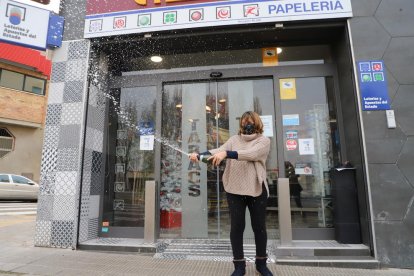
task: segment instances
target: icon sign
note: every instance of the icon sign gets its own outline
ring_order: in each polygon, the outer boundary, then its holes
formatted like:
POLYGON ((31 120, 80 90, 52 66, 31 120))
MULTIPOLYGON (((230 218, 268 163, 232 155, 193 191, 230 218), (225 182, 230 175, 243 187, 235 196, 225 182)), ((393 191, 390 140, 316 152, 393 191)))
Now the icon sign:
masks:
POLYGON ((371 73, 363 73, 362 72, 361 77, 362 82, 370 82, 372 81, 372 77, 371 73))
POLYGON ((99 20, 92 20, 90 21, 89 30, 91 32, 101 31, 102 29, 103 20, 101 19, 97 19, 99 20))
POLYGON ((375 82, 380 81, 385 81, 384 75, 383 72, 375 72, 377 73, 373 73, 374 79, 375 82))
POLYGON ((255 16, 259 16, 259 9, 258 4, 254 4, 252 5, 244 5, 244 17, 255 16))
POLYGON ((175 11, 171 11, 173 12, 164 12, 163 17, 163 23, 166 24, 172 24, 177 22, 177 12, 175 11))
POLYGON ((371 72, 371 64, 368 62, 361 62, 360 65, 360 72, 371 72))
POLYGON ((13 5, 8 3, 7 6, 6 17, 9 17, 9 22, 14 25, 18 25, 23 21, 25 21, 26 14, 26 10, 24 7, 16 6, 18 5, 13 5))
POLYGON ((141 14, 143 15, 138 15, 138 26, 147 26, 151 25, 151 14, 141 14))
POLYGON ((125 28, 126 26, 126 17, 124 16, 122 17, 115 17, 113 23, 113 27, 114 29, 118 29, 125 28))
POLYGON ((203 9, 190 9, 189 12, 189 20, 193 22, 202 21, 204 18, 204 13, 203 9))
POLYGON ((219 19, 224 19, 231 18, 231 11, 230 6, 226 6, 224 7, 217 7, 216 10, 216 18, 219 19))
POLYGON ((288 151, 296 150, 297 148, 297 141, 292 139, 290 139, 286 141, 286 147, 288 151))
POLYGON ((372 71, 378 71, 376 72, 380 71, 383 71, 383 66, 381 62, 372 62, 372 71))

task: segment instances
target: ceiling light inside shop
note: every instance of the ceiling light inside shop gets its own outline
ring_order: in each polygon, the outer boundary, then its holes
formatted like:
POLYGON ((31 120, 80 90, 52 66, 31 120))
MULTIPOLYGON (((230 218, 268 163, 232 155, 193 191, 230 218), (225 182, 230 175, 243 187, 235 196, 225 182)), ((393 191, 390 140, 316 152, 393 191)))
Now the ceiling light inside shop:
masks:
POLYGON ((207 112, 211 112, 211 107, 207 106, 206 105, 206 110, 207 112))
POLYGON ((162 61, 163 60, 161 56, 153 55, 155 56, 151 56, 151 61, 158 63, 162 61))
POLYGON ((221 100, 220 98, 219 103, 225 103, 226 101, 226 99, 224 98, 222 99, 221 100))
POLYGON ((277 54, 278 54, 282 53, 283 49, 279 47, 277 47, 277 54))
POLYGON ((182 108, 182 104, 178 104, 177 103, 176 108, 182 108))

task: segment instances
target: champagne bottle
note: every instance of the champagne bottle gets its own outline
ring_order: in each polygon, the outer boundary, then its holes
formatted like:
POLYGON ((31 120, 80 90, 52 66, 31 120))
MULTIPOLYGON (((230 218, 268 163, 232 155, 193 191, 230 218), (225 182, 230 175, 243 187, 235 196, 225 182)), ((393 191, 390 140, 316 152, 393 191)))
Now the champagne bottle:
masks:
POLYGON ((212 154, 205 154, 203 155, 197 155, 198 160, 200 160, 204 163, 208 163, 211 161, 207 159, 212 156, 210 155, 212 154))

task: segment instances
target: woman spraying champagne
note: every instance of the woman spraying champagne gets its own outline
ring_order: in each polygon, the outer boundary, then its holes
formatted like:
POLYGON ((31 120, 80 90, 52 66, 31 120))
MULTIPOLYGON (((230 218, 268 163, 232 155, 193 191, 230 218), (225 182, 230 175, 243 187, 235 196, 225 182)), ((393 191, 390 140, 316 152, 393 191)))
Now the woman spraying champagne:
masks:
POLYGON ((243 244, 243 236, 245 225, 245 215, 246 207, 250 209, 251 223, 254 232, 256 247, 256 270, 263 276, 270 276, 274 274, 266 267, 267 255, 266 251, 267 243, 267 234, 265 221, 266 215, 267 198, 269 194, 266 179, 266 160, 270 150, 270 140, 266 137, 262 135, 263 131, 263 124, 258 114, 251 111, 246 111, 242 116, 240 120, 238 134, 230 137, 228 141, 220 147, 201 154, 193 153, 189 155, 191 162, 197 162, 202 159, 202 155, 211 154, 206 160, 217 167, 223 160, 227 158, 226 167, 223 176, 223 180, 224 188, 227 194, 227 198, 230 214, 231 225, 230 238, 232 247, 235 269, 231 276, 236 276, 245 275, 246 271, 246 261, 244 257, 243 244))

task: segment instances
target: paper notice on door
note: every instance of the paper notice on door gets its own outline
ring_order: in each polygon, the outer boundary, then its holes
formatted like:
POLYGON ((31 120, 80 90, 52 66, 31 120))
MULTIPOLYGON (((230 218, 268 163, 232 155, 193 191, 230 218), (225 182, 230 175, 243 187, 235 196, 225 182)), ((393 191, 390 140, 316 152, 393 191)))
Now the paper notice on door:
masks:
POLYGON ((296 82, 294 78, 289 78, 291 79, 281 79, 279 80, 280 86, 280 98, 283 100, 290 100, 295 99, 297 98, 296 93, 296 82))
POLYGON ((264 115, 259 117, 261 118, 263 125, 263 131, 264 129, 263 135, 267 137, 273 137, 273 124, 272 115, 264 115))
POLYGON ((299 139, 299 154, 302 155, 313 155, 315 154, 314 145, 314 140, 313 138, 309 138, 307 139, 299 139))
POLYGON ((151 150, 153 150, 154 146, 154 135, 144 135, 140 136, 140 150, 146 151, 151 150))

